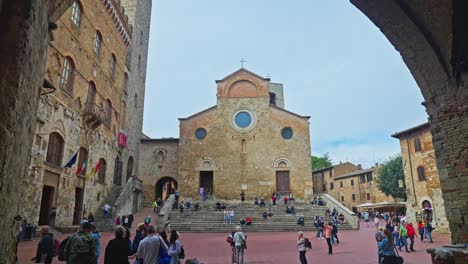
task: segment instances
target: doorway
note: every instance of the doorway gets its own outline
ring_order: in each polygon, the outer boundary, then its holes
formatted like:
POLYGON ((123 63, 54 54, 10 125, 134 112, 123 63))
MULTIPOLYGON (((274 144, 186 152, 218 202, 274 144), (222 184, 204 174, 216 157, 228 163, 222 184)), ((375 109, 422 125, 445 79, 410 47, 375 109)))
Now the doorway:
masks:
POLYGON ((53 206, 53 199, 55 190, 56 189, 50 186, 44 185, 43 187, 41 200, 41 204, 39 218, 39 225, 48 225, 49 223, 49 214, 53 206))
POLYGON ((200 184, 199 188, 204 188, 205 193, 215 194, 214 193, 213 175, 213 171, 200 171, 200 184))
POLYGON ((73 225, 79 225, 81 222, 82 217, 83 199, 83 189, 81 188, 76 188, 75 191, 75 202, 73 218, 73 225))
POLYGON ((178 187, 178 183, 177 182, 174 178, 166 176, 157 181, 157 182, 155 186, 155 200, 159 199, 160 197, 163 201, 167 199, 170 195, 175 193, 175 191, 178 187))
POLYGON ((277 171, 276 174, 276 190, 279 195, 285 195, 290 193, 290 182, 289 171, 277 171))

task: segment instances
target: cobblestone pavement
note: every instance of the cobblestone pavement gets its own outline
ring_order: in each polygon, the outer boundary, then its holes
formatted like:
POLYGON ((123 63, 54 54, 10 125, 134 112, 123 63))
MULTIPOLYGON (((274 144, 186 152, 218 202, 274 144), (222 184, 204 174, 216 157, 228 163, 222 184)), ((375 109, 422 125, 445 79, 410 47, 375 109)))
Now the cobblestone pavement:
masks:
MULTIPOLYGON (((340 244, 333 246, 333 254, 329 256, 326 241, 317 239, 311 231, 304 230, 307 237, 311 237, 313 248, 307 254, 308 263, 343 264, 377 264, 376 244, 374 238, 375 228, 371 224, 368 228, 364 222, 358 231, 342 231, 338 233, 340 244)), ((268 263, 281 264, 287 264, 300 263, 295 245, 296 241, 296 232, 279 232, 277 233, 248 233, 247 246, 245 257, 245 264, 264 264, 268 263)), ((187 258, 197 258, 205 264, 226 264, 230 263, 231 250, 226 241, 227 234, 219 233, 183 233, 180 238, 185 250, 187 258)), ((427 248, 450 244, 449 234, 439 234, 434 232, 433 237, 435 242, 433 244, 427 243, 421 243, 419 239, 415 242, 416 252, 409 253, 401 252, 406 264, 420 264, 431 263, 430 255, 425 252, 427 248)), ((32 263, 30 260, 34 254, 38 240, 21 242, 18 250, 21 263, 32 263)), ((104 254, 108 241, 113 238, 113 233, 103 233, 101 253, 104 254)), ((139 220, 151 211, 146 209, 135 218, 139 220)), ((68 235, 63 234, 57 237, 61 240, 68 235)), ((100 258, 100 263, 103 263, 103 255, 100 258)), ((61 263, 55 260, 54 263, 61 263)))

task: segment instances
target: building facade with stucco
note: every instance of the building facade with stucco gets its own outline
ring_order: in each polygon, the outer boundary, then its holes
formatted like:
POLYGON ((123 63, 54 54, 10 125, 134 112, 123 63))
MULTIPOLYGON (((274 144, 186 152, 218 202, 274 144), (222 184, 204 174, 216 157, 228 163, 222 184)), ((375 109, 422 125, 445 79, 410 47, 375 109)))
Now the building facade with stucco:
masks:
POLYGON ((167 140, 153 141, 146 139, 142 140, 142 156, 152 157, 153 165, 140 163, 140 173, 147 176, 143 177, 144 189, 154 189, 157 196, 156 186, 165 186, 158 181, 172 180, 165 175, 158 175, 158 169, 177 166, 177 175, 173 176, 177 186, 182 196, 194 198, 198 196, 201 189, 221 199, 238 199, 243 190, 247 199, 264 196, 267 200, 275 191, 281 194, 293 193, 298 199, 310 199, 312 194, 312 174, 310 158, 311 154, 309 130, 309 117, 290 112, 284 108, 284 97, 282 84, 271 83, 270 79, 262 77, 245 69, 241 69, 216 82, 217 86, 217 105, 185 118, 180 118, 180 129, 177 152, 161 146, 168 144, 167 140), (178 154, 177 165, 171 155, 178 154), (149 148, 144 145, 155 145, 149 148))
POLYGON ((392 137, 399 139, 402 155, 407 197, 407 220, 413 222, 421 220, 431 221, 433 225, 438 231, 445 232, 449 232, 448 222, 446 216, 446 212, 441 190, 439 174, 436 164, 435 156, 430 129, 430 125, 428 122, 412 128, 393 134, 392 137))

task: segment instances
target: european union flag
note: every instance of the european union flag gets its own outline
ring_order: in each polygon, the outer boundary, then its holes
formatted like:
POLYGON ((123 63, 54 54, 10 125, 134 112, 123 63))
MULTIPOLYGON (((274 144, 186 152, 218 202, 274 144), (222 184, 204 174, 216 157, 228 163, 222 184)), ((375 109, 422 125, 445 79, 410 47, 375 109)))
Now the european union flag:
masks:
POLYGON ((73 156, 69 162, 65 165, 65 168, 68 168, 66 167, 70 168, 76 163, 78 154, 78 150, 73 156))

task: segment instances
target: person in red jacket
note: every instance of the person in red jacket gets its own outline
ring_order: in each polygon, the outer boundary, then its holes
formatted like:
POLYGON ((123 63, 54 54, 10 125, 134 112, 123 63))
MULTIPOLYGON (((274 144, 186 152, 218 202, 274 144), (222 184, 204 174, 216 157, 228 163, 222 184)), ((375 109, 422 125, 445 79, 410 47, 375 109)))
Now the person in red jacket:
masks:
POLYGON ((410 239, 410 251, 415 251, 414 248, 414 238, 417 237, 416 233, 413 226, 412 227, 412 223, 408 223, 406 226, 408 236, 410 239))

